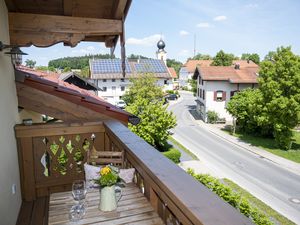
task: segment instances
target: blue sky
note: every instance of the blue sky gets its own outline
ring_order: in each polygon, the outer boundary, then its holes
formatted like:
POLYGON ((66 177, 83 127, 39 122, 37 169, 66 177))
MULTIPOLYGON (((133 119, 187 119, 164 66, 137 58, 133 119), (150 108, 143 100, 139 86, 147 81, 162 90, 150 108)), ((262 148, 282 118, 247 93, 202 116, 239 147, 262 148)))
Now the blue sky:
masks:
MULTIPOLYGON (((149 57, 155 58, 156 44, 162 35, 166 45, 167 57, 173 59, 185 62, 187 58, 193 56, 194 50, 194 37, 196 36, 196 53, 215 55, 220 48, 229 53, 233 53, 238 56, 246 52, 253 53, 257 53, 262 57, 266 55, 269 51, 274 50, 279 46, 292 46, 293 53, 300 54, 300 15, 299 11, 300 7, 300 1, 298 0, 226 0, 133 0, 129 13, 126 20, 126 54, 140 54, 149 57)), ((37 61, 37 65, 47 65, 48 61, 52 59, 68 56, 76 56, 88 54, 109 53, 109 49, 106 49, 102 43, 96 43, 86 42, 80 44, 74 48, 66 47, 60 44, 47 48, 37 48, 33 47, 21 49, 28 54, 24 59, 28 58, 37 61)), ((120 58, 120 50, 118 46, 115 52, 116 56, 120 58)))

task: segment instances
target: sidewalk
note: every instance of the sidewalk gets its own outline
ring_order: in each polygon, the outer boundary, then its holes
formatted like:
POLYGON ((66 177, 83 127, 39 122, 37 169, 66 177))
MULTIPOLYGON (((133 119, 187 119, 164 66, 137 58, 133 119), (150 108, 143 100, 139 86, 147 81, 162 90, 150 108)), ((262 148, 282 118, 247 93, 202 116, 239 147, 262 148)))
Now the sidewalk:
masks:
POLYGON ((195 121, 199 126, 203 127, 208 130, 208 131, 225 140, 240 147, 244 149, 260 156, 260 157, 273 162, 273 163, 277 164, 286 169, 298 175, 300 175, 300 164, 286 159, 273 154, 269 152, 258 147, 252 145, 243 141, 236 137, 228 134, 211 124, 207 124, 205 123, 201 120, 195 120, 195 121))

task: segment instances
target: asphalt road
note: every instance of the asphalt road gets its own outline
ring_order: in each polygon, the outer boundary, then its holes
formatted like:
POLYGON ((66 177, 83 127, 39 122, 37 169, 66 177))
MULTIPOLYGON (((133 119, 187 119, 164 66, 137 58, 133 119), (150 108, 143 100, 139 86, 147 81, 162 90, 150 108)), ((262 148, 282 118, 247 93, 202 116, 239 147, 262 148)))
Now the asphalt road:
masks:
POLYGON ((213 134, 199 125, 192 115, 196 105, 195 98, 189 93, 182 93, 181 97, 177 102, 170 105, 169 110, 173 111, 177 118, 177 126, 173 131, 174 133, 173 137, 190 150, 210 169, 218 173, 222 177, 227 177, 282 214, 297 224, 300 224, 300 176, 287 170, 268 160, 235 145, 213 134), (296 202, 298 198, 299 203, 296 202))

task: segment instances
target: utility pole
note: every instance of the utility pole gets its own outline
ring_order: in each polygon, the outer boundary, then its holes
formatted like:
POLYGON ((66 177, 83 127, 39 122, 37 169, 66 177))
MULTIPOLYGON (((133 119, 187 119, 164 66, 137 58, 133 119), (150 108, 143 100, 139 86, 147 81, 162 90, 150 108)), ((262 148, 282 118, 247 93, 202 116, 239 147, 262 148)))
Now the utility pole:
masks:
POLYGON ((196 34, 194 34, 194 58, 196 54, 196 34))

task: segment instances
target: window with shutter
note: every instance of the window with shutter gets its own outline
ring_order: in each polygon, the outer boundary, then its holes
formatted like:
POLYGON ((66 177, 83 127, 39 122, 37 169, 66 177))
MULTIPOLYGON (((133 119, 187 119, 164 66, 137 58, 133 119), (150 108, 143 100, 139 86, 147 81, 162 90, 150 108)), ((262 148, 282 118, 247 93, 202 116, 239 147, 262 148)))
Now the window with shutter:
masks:
POLYGON ((223 91, 222 96, 222 101, 226 101, 226 93, 227 92, 223 91))
POLYGON ((205 91, 204 89, 202 94, 203 100, 205 100, 205 91))
POLYGON ((225 101, 226 99, 226 92, 219 90, 215 92, 214 93, 214 97, 215 101, 225 101))
POLYGON ((233 91, 230 92, 230 97, 232 97, 239 91, 237 90, 233 91))

